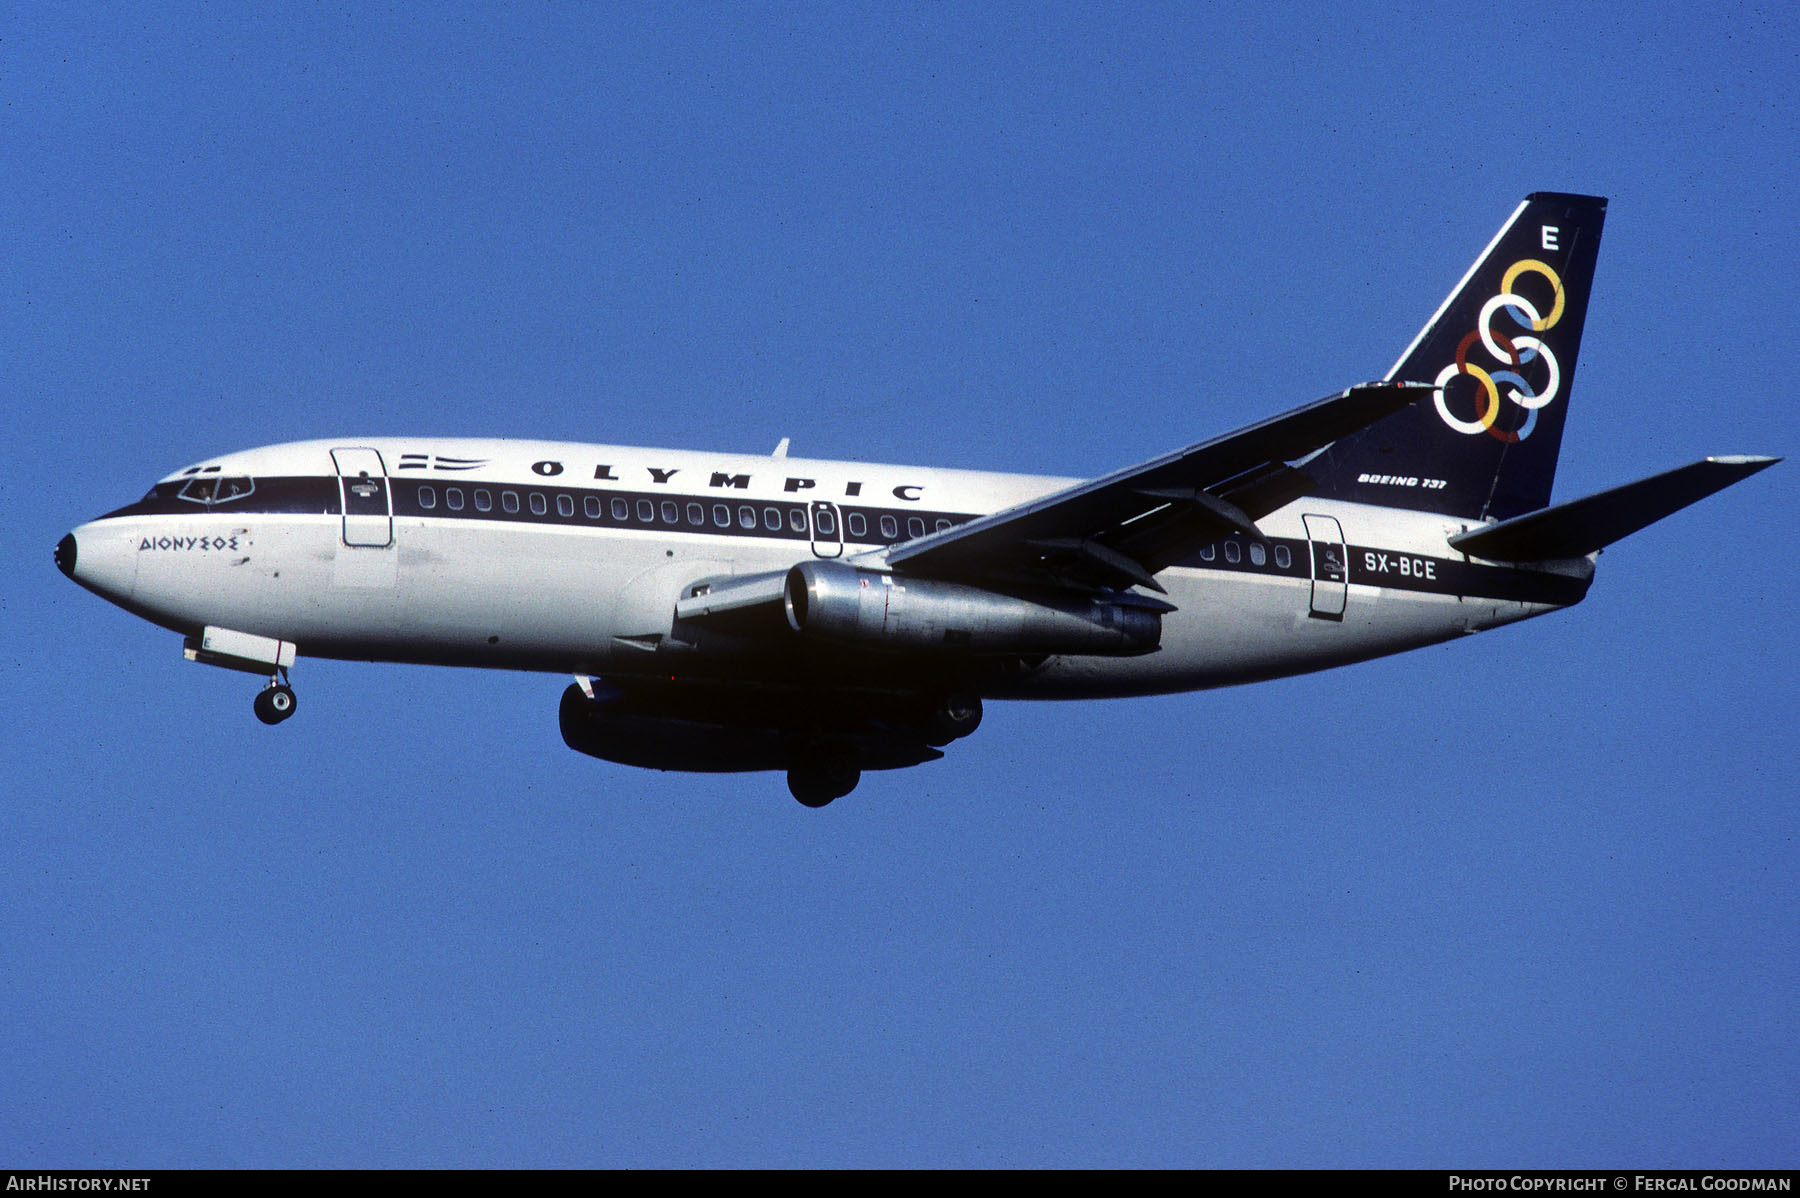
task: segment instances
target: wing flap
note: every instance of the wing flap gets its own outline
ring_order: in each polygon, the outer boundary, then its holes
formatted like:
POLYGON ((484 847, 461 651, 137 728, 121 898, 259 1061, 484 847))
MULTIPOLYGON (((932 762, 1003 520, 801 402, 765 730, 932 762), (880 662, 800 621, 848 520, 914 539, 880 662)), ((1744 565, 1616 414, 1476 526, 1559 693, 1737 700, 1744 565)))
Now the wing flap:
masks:
POLYGON ((1027 548, 1052 557, 1066 555, 1077 560, 1089 570, 1112 576, 1117 585, 1125 586, 1140 585, 1162 594, 1166 589, 1157 582, 1153 574, 1134 558, 1093 540, 1069 537, 1026 542, 1027 548))

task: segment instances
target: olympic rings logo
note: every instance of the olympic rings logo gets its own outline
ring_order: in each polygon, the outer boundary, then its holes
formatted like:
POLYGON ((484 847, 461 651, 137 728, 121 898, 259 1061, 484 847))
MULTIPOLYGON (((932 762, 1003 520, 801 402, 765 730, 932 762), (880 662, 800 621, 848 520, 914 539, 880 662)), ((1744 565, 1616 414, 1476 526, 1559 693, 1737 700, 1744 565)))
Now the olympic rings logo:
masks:
POLYGON ((1502 277, 1501 293, 1488 299, 1481 309, 1477 328, 1464 336, 1457 347, 1454 362, 1444 368, 1435 381, 1434 401, 1440 418, 1452 429, 1467 436, 1485 433, 1505 443, 1527 440, 1536 426, 1537 412, 1555 399, 1561 386, 1560 367, 1549 346, 1535 336, 1518 334, 1543 332, 1556 326, 1565 311, 1565 292, 1559 276, 1549 265, 1537 259, 1523 259, 1511 265, 1502 277), (1445 389, 1458 374, 1472 378, 1478 387, 1480 410, 1474 419, 1468 421, 1451 413, 1445 389), (1512 289, 1521 275, 1531 273, 1541 275, 1550 285, 1554 296, 1548 316, 1512 289), (1504 398, 1525 411, 1524 422, 1513 431, 1497 426, 1502 400, 1501 383, 1510 384, 1504 398), (1500 369, 1489 369, 1468 360, 1477 340, 1500 369), (1522 372, 1527 365, 1541 362, 1545 380, 1540 386, 1529 383, 1522 372), (1493 327, 1494 318, 1503 311, 1519 329, 1510 336, 1493 327))

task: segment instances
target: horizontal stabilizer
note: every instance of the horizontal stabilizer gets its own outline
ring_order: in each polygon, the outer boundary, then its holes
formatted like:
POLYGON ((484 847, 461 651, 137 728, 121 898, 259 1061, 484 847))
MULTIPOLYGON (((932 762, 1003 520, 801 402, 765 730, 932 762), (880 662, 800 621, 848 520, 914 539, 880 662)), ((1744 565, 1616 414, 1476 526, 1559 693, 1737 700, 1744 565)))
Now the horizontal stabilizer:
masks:
POLYGON ((1449 537, 1451 547, 1475 557, 1502 562, 1542 561, 1586 556, 1781 460, 1762 456, 1712 457, 1662 474, 1449 537))

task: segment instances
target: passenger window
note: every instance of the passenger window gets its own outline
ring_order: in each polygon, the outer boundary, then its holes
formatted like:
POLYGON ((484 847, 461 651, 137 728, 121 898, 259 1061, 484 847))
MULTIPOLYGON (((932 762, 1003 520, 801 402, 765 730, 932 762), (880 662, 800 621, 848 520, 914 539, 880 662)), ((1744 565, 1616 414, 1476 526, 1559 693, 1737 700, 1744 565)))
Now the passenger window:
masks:
POLYGON ((1286 545, 1277 545, 1274 550, 1275 560, 1278 567, 1284 570, 1291 567, 1291 553, 1286 545))
POLYGON ((879 517, 880 530, 883 537, 890 540, 898 538, 898 521, 894 516, 885 514, 879 517))
POLYGON ((806 514, 803 508, 796 507, 789 510, 789 527, 792 532, 805 536, 808 530, 806 514))
POLYGON ((638 521, 647 524, 652 523, 655 518, 655 505, 649 499, 640 499, 636 505, 636 510, 638 521))
POLYGON ((822 506, 817 506, 814 512, 815 532, 817 536, 822 537, 833 538, 837 536, 836 523, 832 512, 829 508, 822 506))
POLYGON ((508 514, 514 514, 518 513, 520 506, 517 493, 509 490, 502 492, 501 501, 503 510, 508 514))
POLYGON ((572 496, 564 494, 559 494, 556 501, 559 515, 566 518, 574 516, 574 505, 572 496))
POLYGON ((1256 542, 1249 545, 1249 552, 1251 563, 1256 566, 1261 567, 1265 565, 1267 560, 1267 555, 1265 547, 1262 543, 1256 542))
POLYGON ((757 527, 757 516, 754 508, 748 505, 742 505, 738 510, 738 521, 741 528, 754 531, 757 527))
POLYGON ((542 493, 532 492, 529 496, 529 503, 532 514, 540 516, 546 515, 548 510, 547 500, 542 493))
POLYGON ((1227 541, 1224 545, 1225 558, 1228 563, 1235 564, 1239 563, 1241 559, 1241 550, 1239 544, 1235 541, 1227 541))
POLYGON ((730 528, 731 514, 727 505, 721 504, 714 504, 712 511, 714 523, 719 528, 730 528))
POLYGON ((670 526, 678 525, 680 516, 679 505, 674 501, 664 500, 661 505, 660 511, 663 523, 670 526))
POLYGON ((419 507, 424 510, 430 510, 436 507, 437 499, 434 487, 422 485, 418 489, 417 495, 419 507))
POLYGON ((766 507, 763 512, 763 522, 766 530, 779 533, 783 524, 782 515, 779 509, 772 507, 766 507))
POLYGON ((845 516, 849 535, 856 539, 861 540, 867 536, 867 524, 865 516, 860 512, 852 512, 845 516))
POLYGON ((491 510, 492 506, 491 494, 485 489, 476 489, 473 494, 474 506, 477 511, 486 513, 491 510))
POLYGON ((464 507, 464 496, 460 488, 453 487, 447 488, 445 498, 447 508, 452 511, 461 511, 464 507))
POLYGON ((914 516, 909 518, 907 523, 908 535, 914 538, 922 536, 925 531, 925 525, 922 518, 914 516))
POLYGON ((1216 552, 1216 546, 1209 544, 1201 549, 1199 555, 1201 560, 1209 562, 1215 560, 1216 552))
POLYGON ((686 508, 686 517, 689 524, 696 527, 703 526, 705 522, 705 511, 703 505, 696 503, 689 503, 686 508))
POLYGON ((586 516, 591 519, 600 519, 602 515, 602 503, 598 496, 589 495, 584 498, 584 511, 586 516))
POLYGON ((941 518, 936 521, 935 527, 936 531, 944 531, 952 528, 952 522, 946 518, 941 518))
POLYGON ((613 498, 610 504, 610 511, 613 519, 621 522, 629 519, 630 511, 629 504, 622 498, 613 498))

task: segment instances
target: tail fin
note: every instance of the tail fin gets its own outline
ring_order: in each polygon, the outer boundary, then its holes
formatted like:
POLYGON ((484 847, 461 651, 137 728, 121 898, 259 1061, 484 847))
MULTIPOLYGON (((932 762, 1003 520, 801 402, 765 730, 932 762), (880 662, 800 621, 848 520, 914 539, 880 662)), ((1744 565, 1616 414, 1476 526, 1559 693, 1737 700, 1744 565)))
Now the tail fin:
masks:
POLYGON ((1524 201, 1391 370, 1389 380, 1433 383, 1433 397, 1333 444, 1305 466, 1320 495, 1478 519, 1506 519, 1545 507, 1549 501, 1606 208, 1605 198, 1537 192, 1524 201))

